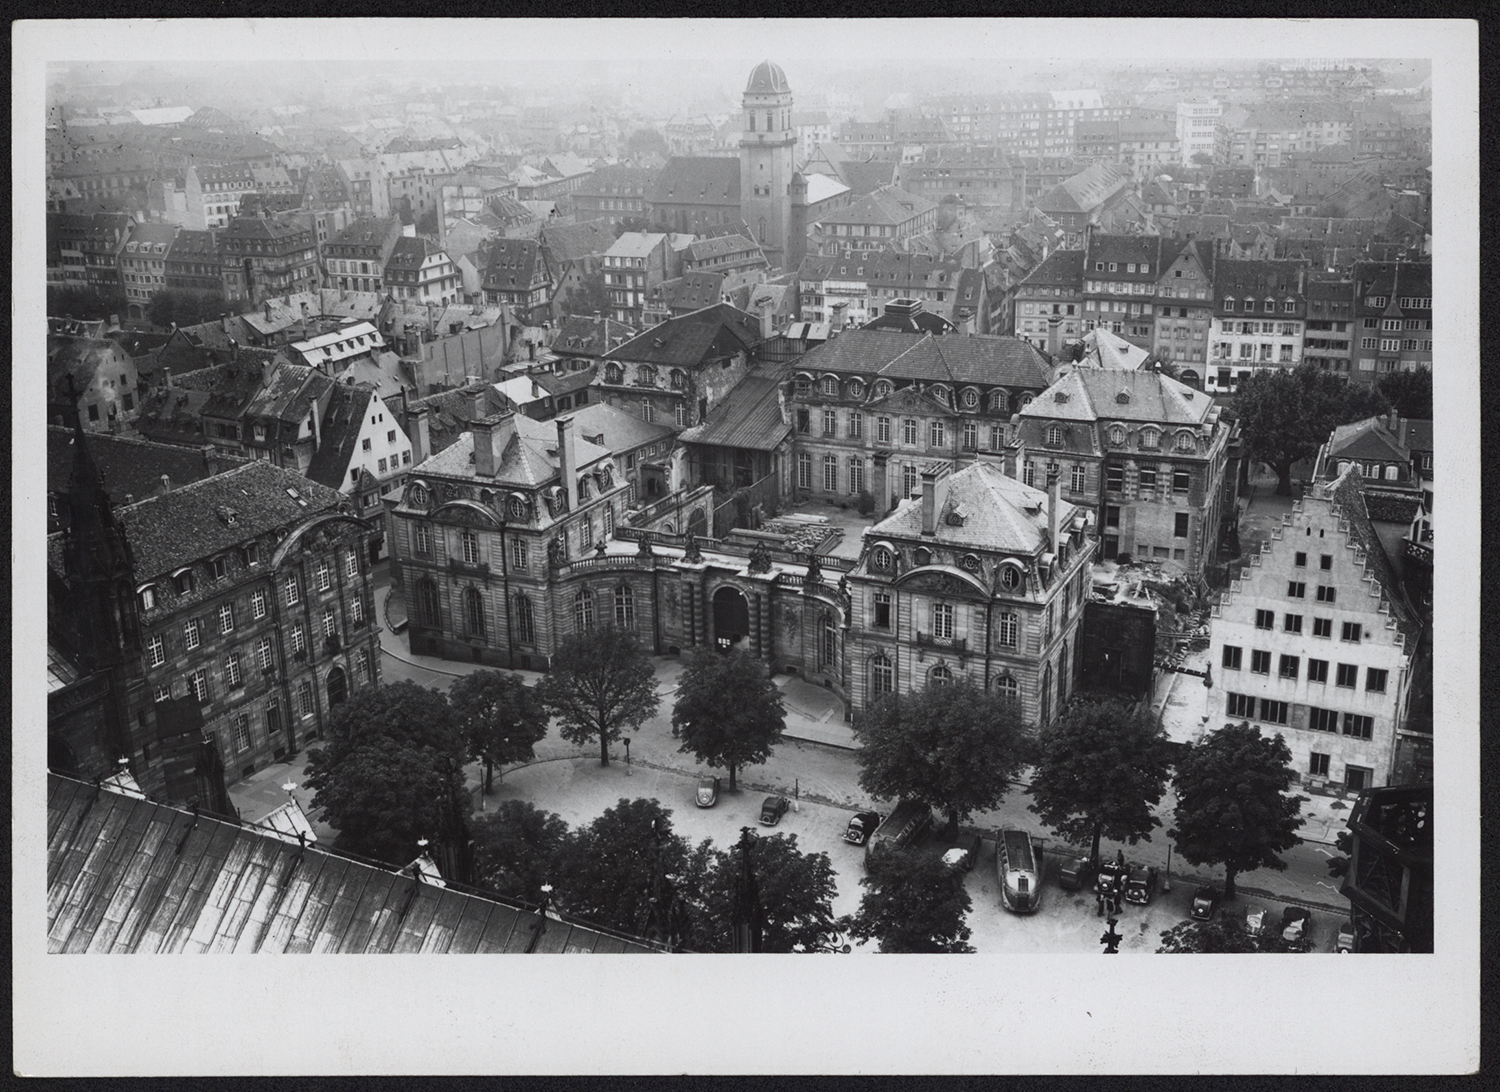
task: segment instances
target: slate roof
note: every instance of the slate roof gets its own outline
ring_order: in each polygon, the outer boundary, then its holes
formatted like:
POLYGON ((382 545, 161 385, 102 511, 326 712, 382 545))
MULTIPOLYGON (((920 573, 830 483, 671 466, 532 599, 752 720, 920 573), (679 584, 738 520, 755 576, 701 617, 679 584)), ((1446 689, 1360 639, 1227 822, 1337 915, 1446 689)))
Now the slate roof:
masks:
POLYGON ((649 199, 652 204, 667 205, 699 204, 712 206, 731 205, 738 207, 740 202, 740 162, 738 157, 671 157, 666 163, 651 188, 649 199))
POLYGON ((780 66, 768 60, 763 60, 752 70, 745 89, 746 94, 770 94, 785 93, 790 91, 784 72, 780 66))
POLYGON ((606 355, 607 359, 621 360, 665 366, 695 367, 705 360, 750 350, 762 340, 758 318, 722 302, 688 314, 674 317, 612 349, 606 355))
MULTIPOLYGON (((499 449, 495 462, 496 470, 494 477, 484 479, 504 486, 519 486, 535 488, 558 478, 557 432, 553 421, 538 422, 522 414, 512 413, 505 420, 509 423, 494 429, 490 439, 499 449)), ((477 478, 474 467, 474 433, 466 430, 449 446, 426 460, 414 471, 456 477, 477 478)), ((610 456, 610 451, 580 438, 575 438, 576 466, 581 469, 610 456)))
MULTIPOLYGON (((1051 501, 1046 493, 1005 475, 1002 470, 988 463, 974 463, 937 480, 935 495, 935 538, 937 542, 1025 557, 1033 556, 1047 548, 1048 520, 1046 507, 1051 501), (962 525, 954 526, 947 518, 959 504, 966 510, 962 525)), ((922 538, 922 503, 916 498, 903 500, 894 512, 865 532, 866 540, 885 537, 922 538)), ((1060 527, 1072 519, 1079 507, 1062 500, 1060 512, 1060 527)))
POLYGON ((429 455, 439 452, 450 446, 466 433, 469 424, 474 418, 472 405, 474 393, 479 393, 482 398, 480 417, 485 417, 508 408, 503 397, 491 384, 480 383, 449 391, 441 392, 410 402, 406 418, 406 430, 409 436, 416 436, 410 410, 420 406, 428 408, 429 455))
POLYGON ((321 439, 306 474, 314 481, 337 491, 348 482, 348 471, 355 454, 360 432, 374 394, 374 387, 361 383, 352 385, 341 382, 334 384, 321 424, 321 439))
POLYGON ((1413 452, 1434 451, 1433 435, 1433 420, 1400 418, 1398 430, 1401 444, 1413 452))
POLYGON ((553 260, 559 263, 573 262, 602 255, 612 246, 616 238, 610 220, 600 219, 573 224, 550 224, 542 226, 540 230, 541 243, 548 249, 553 260))
POLYGON ((143 581, 167 575, 192 561, 209 557, 266 532, 290 525, 321 512, 339 510, 345 498, 297 473, 257 460, 226 472, 117 509, 116 514, 124 528, 136 562, 136 577, 143 581), (232 527, 220 516, 220 509, 231 509, 236 516, 232 527), (289 495, 287 489, 295 489, 306 505, 289 495))
POLYGON ((759 245, 744 236, 735 234, 721 237, 696 240, 686 248, 686 257, 690 260, 696 262, 720 255, 745 253, 760 250, 759 245))
POLYGON ((1388 430, 1386 417, 1378 416, 1336 427, 1330 435, 1329 444, 1329 461, 1341 458, 1352 459, 1410 462, 1411 452, 1388 430))
POLYGON ((1084 278, 1084 265, 1085 253, 1081 250, 1058 250, 1052 252, 1034 269, 1024 277, 1021 283, 1023 287, 1042 285, 1061 285, 1081 289, 1084 278))
POLYGON ((402 224, 397 216, 380 218, 370 217, 356 220, 326 242, 325 246, 365 247, 378 249, 389 241, 393 233, 399 236, 402 224))
POLYGON ((571 394, 575 391, 586 388, 592 384, 597 374, 597 366, 591 365, 578 371, 569 371, 558 374, 547 372, 540 372, 528 377, 534 380, 536 384, 549 394, 555 396, 571 394))
POLYGON ((403 236, 397 239, 386 262, 386 269, 417 272, 428 257, 442 253, 441 247, 421 236, 403 236))
POLYGON ((1415 651, 1415 642, 1420 633, 1421 624, 1408 607, 1400 589, 1399 582, 1371 521, 1362 488, 1363 477, 1351 466, 1336 482, 1329 486, 1329 496, 1346 520, 1350 537, 1363 549, 1367 574, 1373 577, 1382 593, 1381 606, 1389 611, 1390 618, 1403 639, 1404 648, 1409 652, 1415 651))
POLYGON ((1102 162, 1093 165, 1061 182, 1039 198, 1035 203, 1036 208, 1046 213, 1063 213, 1092 212, 1126 185, 1128 180, 1114 163, 1102 162))
POLYGON ((536 278, 539 263, 544 265, 539 242, 533 240, 500 238, 492 240, 483 276, 487 282, 493 278, 497 280, 502 276, 502 270, 510 271, 509 275, 513 276, 516 289, 528 289, 536 278))
MULTIPOLYGON (((175 487, 211 476, 227 465, 241 465, 245 460, 215 453, 211 462, 200 448, 187 447, 98 432, 85 432, 85 439, 88 451, 99 470, 105 491, 116 504, 124 504, 126 496, 143 498, 161 489, 161 475, 167 475, 175 487)), ((74 455, 75 433, 70 427, 49 425, 47 429, 47 493, 60 495, 68 493, 74 455)))
POLYGON ((782 419, 780 386, 786 372, 780 370, 747 375, 715 405, 703 423, 683 431, 677 436, 680 442, 731 448, 765 451, 774 450, 791 435, 792 426, 782 419))
POLYGON ((663 243, 666 237, 665 233, 623 232, 605 253, 610 256, 631 258, 635 257, 646 258, 663 243))
POLYGON ((1119 268, 1106 271, 1108 280, 1140 281, 1153 282, 1161 276, 1161 241, 1159 236, 1104 234, 1095 232, 1091 235, 1085 251, 1084 274, 1097 273, 1094 267, 1095 262, 1113 263, 1119 268), (1144 264, 1148 267, 1145 272, 1129 272, 1127 266, 1131 263, 1144 264))
POLYGON ((1216 264, 1213 289, 1216 303, 1221 303, 1225 297, 1243 298, 1247 292, 1256 298, 1269 295, 1280 299, 1285 296, 1299 294, 1298 273, 1307 269, 1305 262, 1264 259, 1219 259, 1216 264))
POLYGON ((819 222, 828 224, 901 225, 937 208, 937 204, 922 196, 904 191, 889 185, 884 185, 844 206, 821 215, 819 222))
POLYGON ((637 415, 625 412, 610 404, 599 401, 561 414, 573 418, 576 437, 589 439, 613 454, 619 454, 649 444, 671 438, 674 432, 672 428, 663 424, 648 422, 637 415))
POLYGON ((638 334, 634 328, 611 318, 573 315, 565 319, 554 335, 549 347, 555 354, 602 357, 611 345, 628 340, 638 334))
POLYGON ((1216 409, 1213 398, 1158 372, 1105 369, 1074 369, 1059 377, 1057 381, 1020 411, 1019 417, 1090 422, 1101 420, 1142 421, 1165 425, 1198 426, 1210 420, 1216 409), (1128 393, 1128 402, 1119 402, 1118 395, 1128 393))
POLYGON ((939 336, 878 329, 854 329, 809 350, 797 364, 798 370, 811 373, 874 374, 888 378, 946 382, 952 384, 992 384, 1040 390, 1048 385, 1047 357, 1024 340, 1006 336, 939 336))
POLYGON ((275 420, 290 424, 298 424, 306 419, 315 399, 321 397, 333 381, 311 366, 283 362, 273 370, 270 376, 245 404, 243 411, 244 416, 275 420))
POLYGON ((660 301, 671 311, 697 310, 721 302, 726 274, 720 272, 695 270, 685 274, 681 277, 663 281, 651 291, 650 296, 653 302, 660 301))
POLYGON ((521 953, 536 939, 536 953, 644 953, 656 950, 645 943, 548 916, 544 933, 535 933, 536 911, 430 880, 418 883, 410 873, 309 845, 264 827, 193 812, 49 773, 47 802, 48 952, 183 953, 521 953))

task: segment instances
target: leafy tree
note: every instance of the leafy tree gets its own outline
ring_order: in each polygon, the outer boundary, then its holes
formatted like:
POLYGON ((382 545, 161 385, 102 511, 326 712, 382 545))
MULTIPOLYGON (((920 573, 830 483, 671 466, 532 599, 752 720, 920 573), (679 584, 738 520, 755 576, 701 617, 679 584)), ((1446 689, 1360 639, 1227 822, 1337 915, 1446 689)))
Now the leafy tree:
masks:
POLYGON ((1140 840, 1150 841, 1152 829, 1161 825, 1153 810, 1162 798, 1169 775, 1169 758, 1161 731, 1144 712, 1133 716, 1123 703, 1112 699, 1098 702, 1077 701, 1041 736, 1039 757, 1028 791, 1034 800, 1029 806, 1058 836, 1076 844, 1091 839, 1091 860, 1097 867, 1101 836, 1135 845, 1140 840))
POLYGON ((620 737, 622 727, 637 727, 659 707, 652 661, 633 633, 606 627, 581 632, 564 640, 555 651, 549 672, 539 683, 540 696, 545 706, 560 718, 560 732, 564 739, 581 745, 598 736, 601 766, 609 766, 608 743, 620 737))
POLYGON ((1178 800, 1175 811, 1175 827, 1168 832, 1181 856, 1193 864, 1225 866, 1225 898, 1234 899, 1236 875, 1265 867, 1284 872, 1286 865, 1278 855, 1302 842, 1298 834, 1301 806, 1307 798, 1287 792, 1298 776, 1290 766, 1291 754, 1280 733, 1268 739, 1247 722, 1214 731, 1178 758, 1174 785, 1178 800))
POLYGON ((730 791, 735 789, 737 767, 765 762, 782 738, 785 721, 782 693, 771 678, 764 663, 747 650, 735 649, 723 655, 713 648, 700 648, 689 653, 678 687, 678 694, 672 715, 673 728, 683 737, 679 752, 694 754, 698 761, 716 767, 728 767, 730 791))
POLYGON ((1337 833, 1335 839, 1335 847, 1340 853, 1329 858, 1326 863, 1328 873, 1331 878, 1340 879, 1344 878, 1347 874, 1352 852, 1352 832, 1346 829, 1337 833))
POLYGON ((407 681, 354 691, 349 700, 333 708, 326 746, 310 750, 305 783, 315 790, 313 804, 340 833, 343 842, 356 851, 402 866, 418 854, 417 839, 424 838, 453 847, 467 847, 467 806, 463 769, 465 746, 450 705, 443 693, 407 681))
POLYGON ((1193 164, 1198 166, 1209 167, 1213 165, 1213 157, 1211 153, 1203 152, 1196 152, 1191 158, 1193 164))
POLYGON ((1386 412, 1386 400, 1374 390, 1348 382, 1342 377, 1305 362, 1294 369, 1259 369, 1239 384, 1233 402, 1247 457, 1267 463, 1278 476, 1277 494, 1291 495, 1291 469, 1294 463, 1314 456, 1336 426, 1386 412))
POLYGON ((626 138, 626 151, 629 156, 634 157, 655 153, 665 158, 670 157, 670 149, 663 135, 654 129, 641 128, 634 131, 626 138))
POLYGON ((1433 415, 1432 372, 1427 368, 1421 368, 1415 371, 1395 371, 1382 374, 1377 381, 1376 388, 1391 404, 1402 417, 1417 420, 1431 420, 1433 415))
POLYGON ((860 784, 869 794, 882 799, 904 798, 922 802, 948 812, 948 834, 954 834, 961 819, 974 812, 998 807, 1023 760, 1022 726, 1018 704, 980 688, 965 676, 949 684, 931 685, 910 694, 886 694, 855 722, 853 732, 859 744, 860 784))
POLYGON ((612 307, 604 283, 604 275, 601 270, 579 277, 578 282, 567 289, 563 304, 563 313, 570 316, 577 315, 588 317, 596 313, 606 316, 612 313, 612 307))
POLYGON ((541 888, 555 872, 555 861, 568 832, 567 825, 554 813, 542 811, 527 801, 505 800, 494 811, 477 820, 473 829, 475 852, 475 882, 496 893, 533 902, 542 900, 541 888))
MULTIPOLYGON (((838 928, 831 906, 836 893, 836 878, 828 855, 821 852, 804 853, 798 849, 796 834, 754 838, 751 843, 751 861, 762 911, 762 953, 787 953, 812 950, 838 928)), ((698 952, 730 952, 734 950, 732 935, 739 878, 743 863, 739 844, 727 851, 711 850, 698 889, 689 947, 698 952)))
POLYGON ((216 319, 231 308, 223 293, 208 293, 169 289, 163 289, 154 293, 147 307, 146 316, 149 321, 158 327, 190 326, 216 319))
POLYGON ((493 766, 525 761, 534 757, 534 745, 546 736, 548 725, 546 711, 535 689, 526 685, 520 676, 487 669, 462 677, 449 690, 449 699, 466 742, 469 758, 485 763, 484 794, 491 792, 493 766))
POLYGON ((112 315, 126 316, 128 301, 120 290, 100 291, 97 287, 63 286, 54 286, 47 287, 47 306, 49 315, 87 321, 108 318, 112 315))
POLYGON ((1296 941, 1286 941, 1276 929, 1257 937, 1246 932, 1243 922, 1233 917, 1222 917, 1209 921, 1187 920, 1161 933, 1162 944, 1157 948, 1157 954, 1210 954, 1291 953, 1308 952, 1309 946, 1306 936, 1296 941))
POLYGON ((698 888, 707 845, 695 854, 686 839, 672 832, 670 812, 653 799, 622 799, 587 826, 574 830, 565 838, 554 860, 554 900, 561 909, 600 925, 635 934, 654 936, 675 947, 687 933, 688 904, 681 894, 698 888))
POLYGON ((860 940, 879 939, 879 950, 884 953, 969 953, 975 951, 967 942, 972 933, 964 921, 972 904, 964 883, 964 870, 945 865, 939 857, 918 852, 877 847, 867 862, 867 874, 859 881, 867 889, 856 912, 838 923, 852 936, 860 940))

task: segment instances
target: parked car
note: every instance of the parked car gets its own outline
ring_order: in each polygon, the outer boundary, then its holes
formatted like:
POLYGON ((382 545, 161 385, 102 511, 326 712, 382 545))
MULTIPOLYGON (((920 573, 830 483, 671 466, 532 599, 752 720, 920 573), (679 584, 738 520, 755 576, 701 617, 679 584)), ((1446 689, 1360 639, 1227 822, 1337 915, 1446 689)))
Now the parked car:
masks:
POLYGON ((1081 890, 1090 884, 1094 874, 1092 862, 1088 857, 1061 856, 1059 860, 1058 881, 1061 888, 1065 890, 1081 890))
POLYGON ((943 860, 945 864, 955 867, 961 867, 966 871, 972 871, 974 867, 982 845, 982 836, 977 834, 968 837, 960 836, 958 844, 944 853, 943 860))
POLYGON ((1124 895, 1126 901, 1141 905, 1149 904, 1156 891, 1159 873, 1155 867, 1145 866, 1135 866, 1130 871, 1126 880, 1124 895))
POLYGON ((878 812, 870 811, 858 812, 851 818, 844 834, 844 839, 847 843, 855 845, 864 845, 869 839, 881 822, 881 817, 878 812))
POLYGON ((1125 879, 1128 873, 1128 868, 1121 860, 1101 862, 1094 884, 1095 891, 1106 898, 1123 891, 1125 879))
POLYGON ((1311 912, 1301 907, 1289 906, 1284 910, 1281 920, 1281 931, 1283 939, 1289 942, 1308 939, 1312 917, 1311 912))
POLYGON ((791 805, 786 797, 778 795, 773 795, 766 798, 762 805, 759 822, 764 825, 776 825, 791 805))
POLYGON ((1352 921, 1345 919, 1340 925, 1336 943, 1335 951, 1340 954, 1353 953, 1355 949, 1355 931, 1352 921))
POLYGON ((1245 932, 1251 936, 1260 936, 1266 932, 1269 924, 1268 912, 1264 907, 1252 906, 1247 909, 1245 917, 1245 932))
POLYGON ((698 807, 706 808, 713 807, 717 802, 721 781, 717 776, 700 778, 696 793, 696 803, 698 807))
POLYGON ((879 825, 874 834, 866 843, 866 860, 883 846, 888 846, 892 849, 904 849, 920 844, 929 834, 934 826, 930 806, 914 801, 902 800, 879 825))
POLYGON ((1221 894, 1217 889, 1211 886, 1201 886, 1194 894, 1191 905, 1191 916, 1195 919, 1207 921, 1212 918, 1218 907, 1221 894))

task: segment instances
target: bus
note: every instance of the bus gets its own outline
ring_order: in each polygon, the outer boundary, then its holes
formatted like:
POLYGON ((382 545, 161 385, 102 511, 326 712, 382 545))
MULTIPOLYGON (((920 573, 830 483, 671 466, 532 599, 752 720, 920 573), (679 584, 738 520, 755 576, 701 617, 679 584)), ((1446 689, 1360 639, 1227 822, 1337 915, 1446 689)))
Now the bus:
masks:
POLYGON ((1018 913, 1033 913, 1039 908, 1041 878, 1038 857, 1030 833, 1021 830, 1005 829, 997 837, 996 866, 1002 904, 1008 910, 1018 913))

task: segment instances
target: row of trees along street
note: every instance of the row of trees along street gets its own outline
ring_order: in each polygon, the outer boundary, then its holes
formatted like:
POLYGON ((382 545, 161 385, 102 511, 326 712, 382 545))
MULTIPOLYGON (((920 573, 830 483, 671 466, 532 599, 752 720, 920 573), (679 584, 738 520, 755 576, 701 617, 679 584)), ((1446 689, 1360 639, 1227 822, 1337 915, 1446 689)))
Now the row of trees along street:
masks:
MULTIPOLYGON (((534 688, 506 672, 478 671, 457 681, 449 694, 403 682, 357 692, 334 712, 326 745, 310 752, 306 781, 344 848, 401 865, 433 842, 447 878, 537 902, 550 883, 555 906, 586 920, 697 951, 731 950, 732 927, 754 906, 762 951, 810 950, 838 931, 879 942, 881 951, 960 952, 970 950, 964 918, 970 906, 961 873, 918 851, 876 851, 861 882, 866 890, 856 914, 833 919, 834 875, 826 854, 800 852, 794 835, 742 840, 726 851, 706 841, 695 848, 671 831, 670 812, 651 800, 623 800, 589 825, 571 832, 558 816, 512 800, 472 825, 462 766, 482 762, 487 793, 496 767, 528 761, 555 716, 561 737, 584 747, 598 741, 601 765, 609 765, 609 745, 659 708, 651 657, 631 634, 606 628, 577 635, 560 646, 550 671, 534 688), (759 895, 746 902, 747 882, 759 895)), ((1028 732, 1015 703, 961 680, 882 699, 854 724, 860 785, 877 800, 916 800, 947 814, 950 839, 965 818, 999 806, 1020 770, 1031 765, 1030 808, 1060 839, 1088 847, 1097 866, 1100 838, 1135 845, 1162 824, 1156 813, 1170 778, 1178 799, 1169 836, 1189 863, 1224 867, 1226 897, 1233 899, 1236 876, 1261 868, 1285 869, 1279 855, 1297 844, 1299 805, 1288 747, 1247 724, 1223 727, 1171 759, 1169 746, 1150 717, 1112 700, 1077 699, 1041 733, 1028 732)), ((700 650, 689 654, 671 717, 681 752, 728 772, 731 792, 740 767, 766 762, 784 735, 783 699, 764 663, 747 652, 700 650)))

